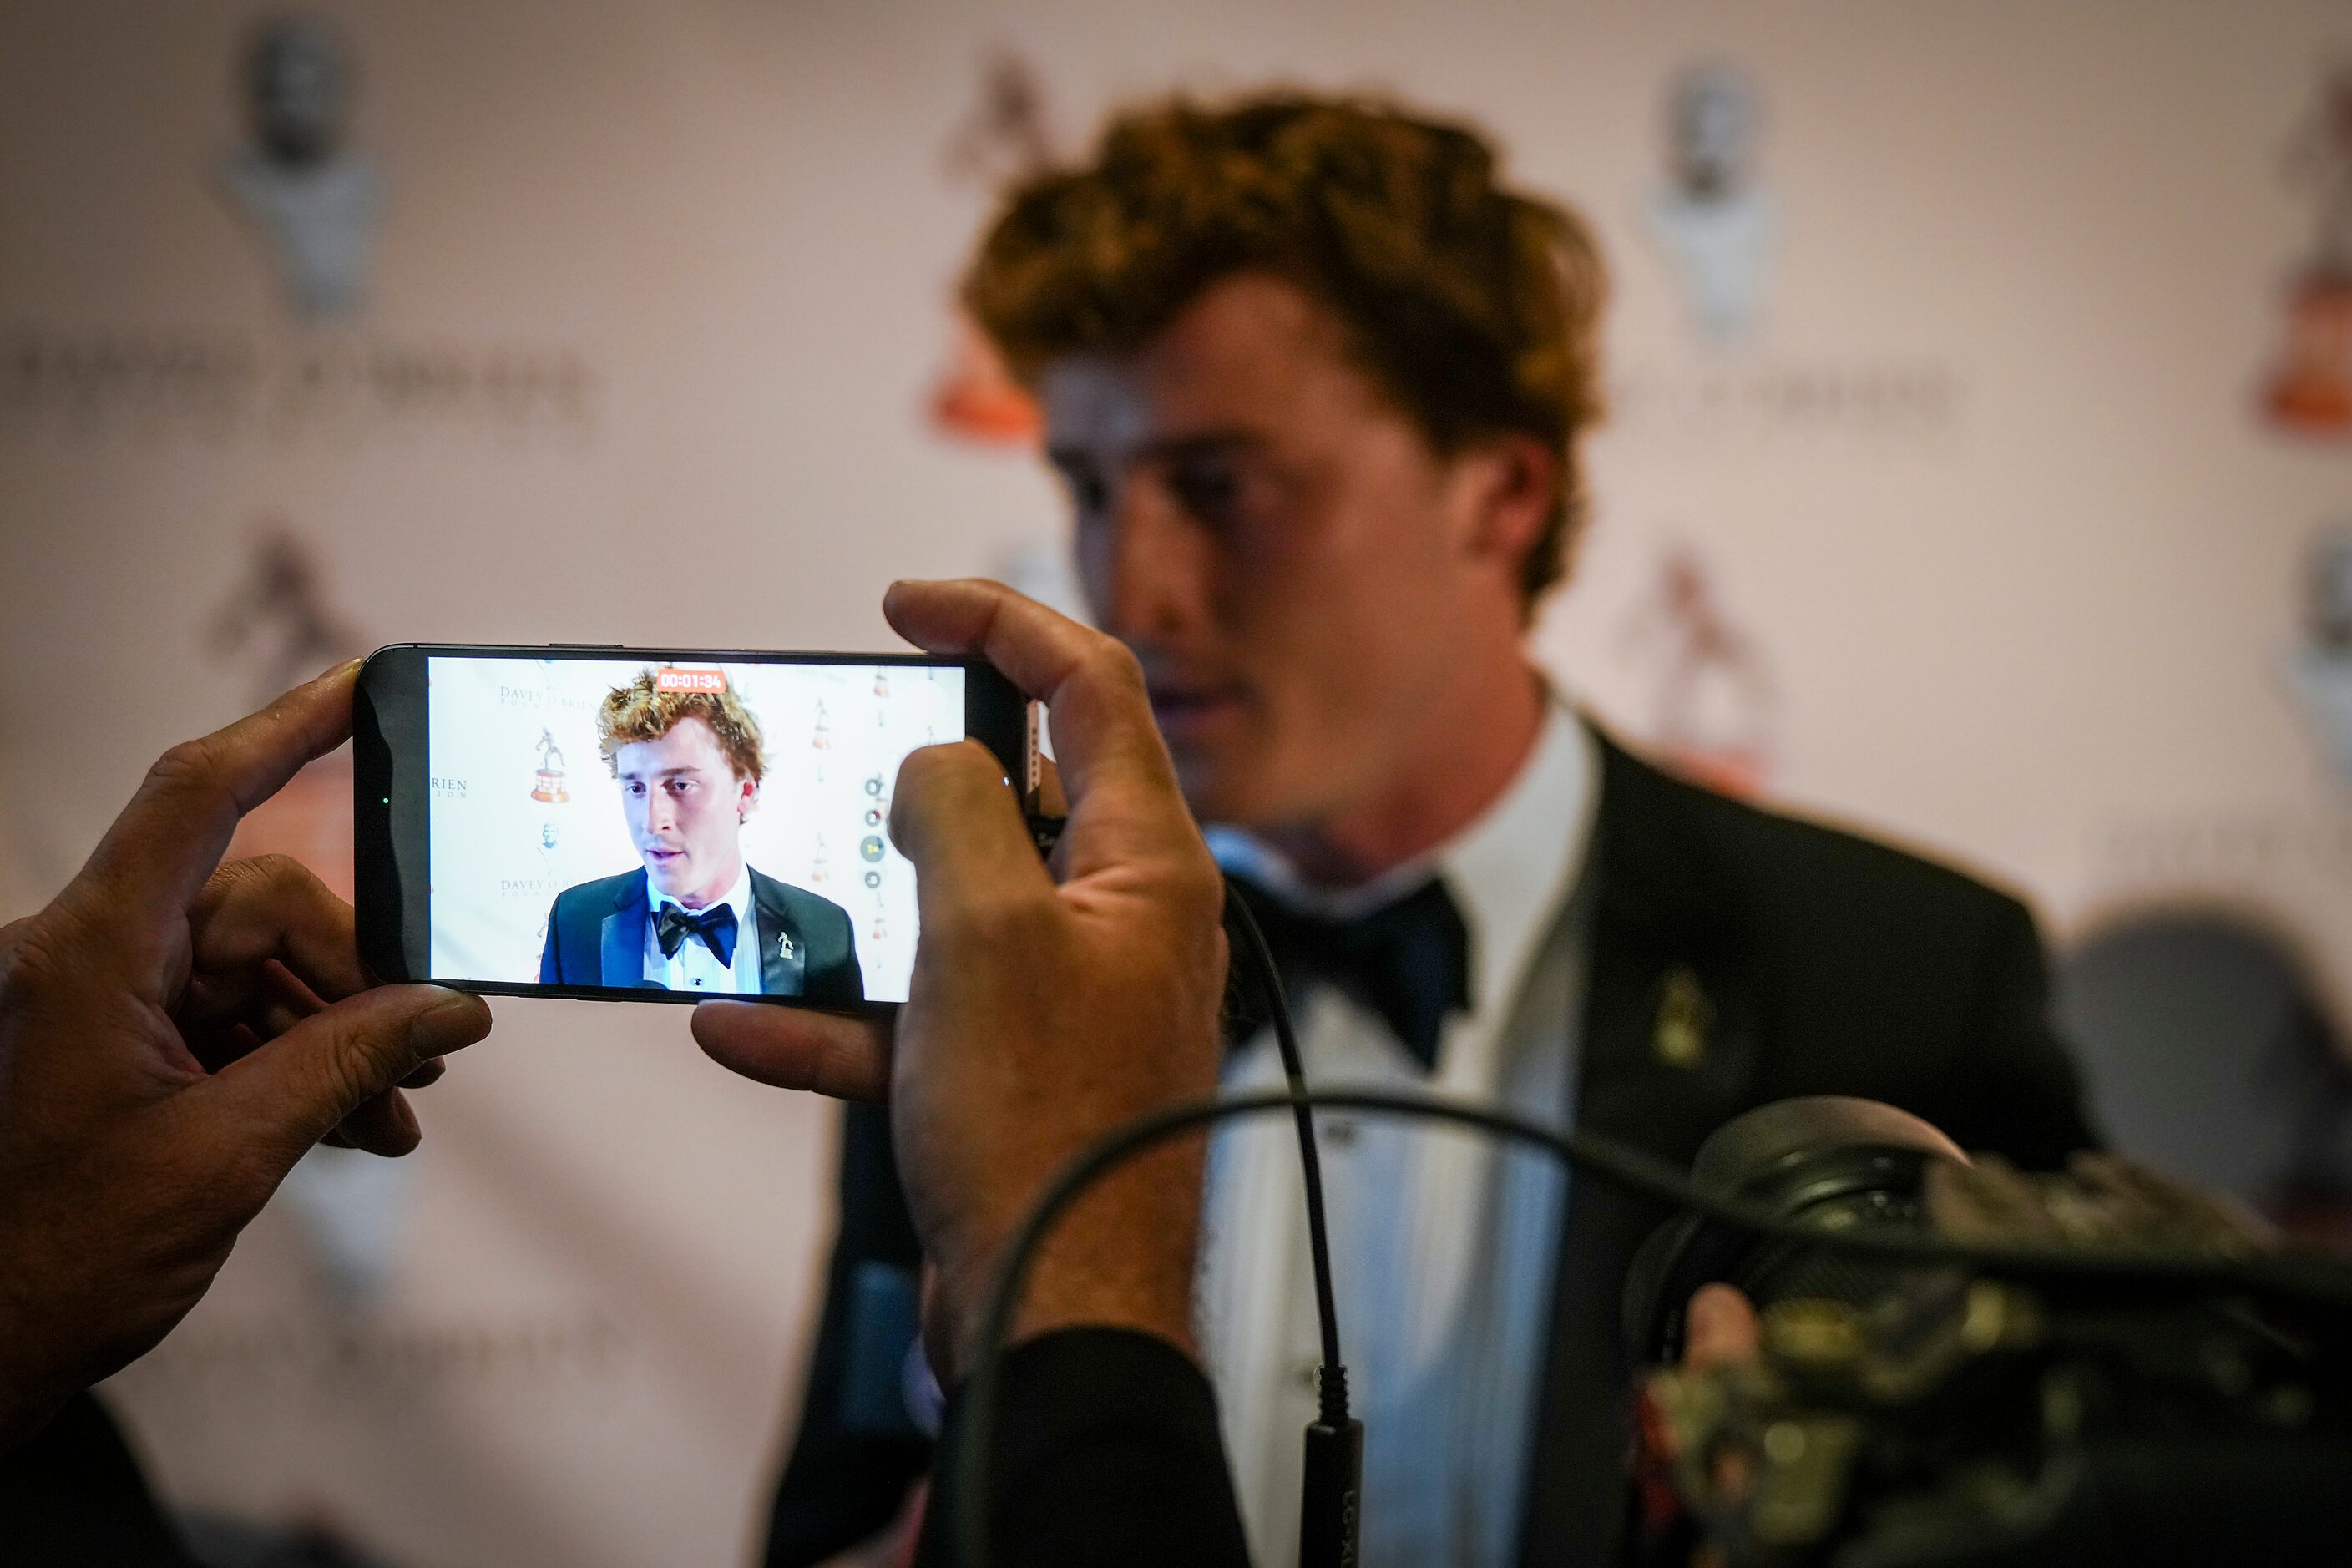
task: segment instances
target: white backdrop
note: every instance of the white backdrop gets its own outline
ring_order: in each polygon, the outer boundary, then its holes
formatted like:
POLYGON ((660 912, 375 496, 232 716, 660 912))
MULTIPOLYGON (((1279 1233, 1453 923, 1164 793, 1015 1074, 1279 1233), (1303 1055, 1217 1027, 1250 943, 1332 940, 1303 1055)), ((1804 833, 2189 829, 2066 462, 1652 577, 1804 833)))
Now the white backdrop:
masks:
MULTIPOLYGON (((619 786, 599 753, 595 713, 606 692, 633 679, 645 666, 633 660, 432 658, 429 662, 428 734, 433 973, 446 978, 536 981, 552 900, 564 889, 640 865, 625 826, 619 786), (556 755, 562 761, 561 787, 540 790, 538 773, 556 755)), ((918 930, 912 867, 892 846, 886 826, 899 764, 909 751, 962 735, 962 670, 940 668, 751 663, 718 665, 761 726, 767 773, 740 844, 754 868, 831 900, 850 911, 868 1000, 904 1000, 918 930)))
MULTIPOLYGON (((1287 81, 1390 89, 1486 124, 1520 177, 1591 216, 1615 280, 1606 334, 1614 417, 1592 440, 1593 534, 1536 642, 1565 685, 1634 739, 1668 740, 1692 682, 1685 552, 1704 563, 1723 648, 1748 679, 1767 794, 1966 861, 2028 892, 2062 939, 2126 903, 2228 897, 2296 931, 2334 976, 2352 976, 2352 808, 2284 685, 2308 542, 2352 510, 2349 449, 2275 429, 2260 410, 2315 210, 2288 163, 2352 34, 2347 0, 1993 0, 1930 5, 1872 0, 1199 0, 1179 6, 1043 0, 315 1, 350 42, 359 86, 351 134, 381 179, 367 300, 348 320, 304 321, 219 176, 240 141, 235 52, 257 7, 227 0, 0 0, 0 919, 51 896, 165 745, 245 711, 284 671, 219 626, 253 575, 257 535, 299 535, 348 639, 892 648, 879 595, 894 576, 981 572, 1059 550, 1060 502, 1029 452, 945 438, 929 412, 956 342, 948 289, 990 202, 964 148, 1001 54, 1031 63, 1054 144, 1073 151, 1108 105, 1141 93, 1287 81), (1738 67, 1762 105, 1753 165, 1775 218, 1757 327, 1737 343, 1703 336, 1651 224, 1670 83, 1708 60, 1738 67), (642 570, 683 538, 727 563, 686 595, 648 595, 642 570), (88 721, 63 745, 49 717, 65 692, 88 721)), ((110 1391, 177 1501, 332 1524, 400 1568, 741 1563, 759 1537, 831 1227, 832 1110, 728 1077, 693 1048, 682 1009, 501 999, 494 1035, 427 1093, 382 1289, 351 1301, 320 1285, 314 1237, 286 1203, 263 1215, 198 1312, 110 1391)))

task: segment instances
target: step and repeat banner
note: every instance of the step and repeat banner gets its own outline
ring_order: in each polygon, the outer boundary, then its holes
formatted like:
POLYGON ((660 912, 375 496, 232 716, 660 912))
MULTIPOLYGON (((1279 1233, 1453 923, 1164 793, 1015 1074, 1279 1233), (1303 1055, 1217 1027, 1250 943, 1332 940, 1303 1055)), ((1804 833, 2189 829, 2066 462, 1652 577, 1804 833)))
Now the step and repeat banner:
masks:
MULTIPOLYGON (((1611 263, 1610 421, 1590 447, 1597 517, 1574 577, 1536 633, 1546 665, 1616 729, 1722 787, 1850 823, 1973 867, 2033 899, 2061 952, 2059 998, 2117 1138, 2323 1235, 2342 1223, 2352 977, 2352 7, 2338 0, 1966 5, 1497 2, 1480 8, 1202 0, 1180 9, 1011 0, 956 7, 656 3, 267 6, 110 2, 11 7, 0 100, 0 919, 35 909, 68 876, 155 753, 336 660, 394 640, 888 650, 878 595, 898 575, 991 573, 1068 602, 1058 499, 1035 456, 1036 416, 953 309, 953 277, 999 185, 1083 148, 1106 108, 1140 94, 1286 82, 1387 89, 1492 130, 1518 177, 1581 208, 1611 263)), ((693 1048, 682 1010, 501 1000, 497 1031, 420 1101, 427 1142, 406 1162, 317 1154, 256 1226, 202 1308, 109 1389, 173 1500, 214 1531, 289 1530, 396 1567, 744 1563, 796 1398, 831 1221, 832 1111, 729 1078, 693 1048)), ((526 920, 477 936, 520 963, 555 890, 631 853, 587 722, 562 700, 465 771, 526 920)), ((883 801, 810 693, 779 708, 771 746, 837 759, 805 816, 763 819, 793 881, 828 885, 894 973, 908 961, 902 867, 862 824, 883 801)), ((349 888, 348 763, 327 758, 248 823, 240 847, 287 849, 349 888)))

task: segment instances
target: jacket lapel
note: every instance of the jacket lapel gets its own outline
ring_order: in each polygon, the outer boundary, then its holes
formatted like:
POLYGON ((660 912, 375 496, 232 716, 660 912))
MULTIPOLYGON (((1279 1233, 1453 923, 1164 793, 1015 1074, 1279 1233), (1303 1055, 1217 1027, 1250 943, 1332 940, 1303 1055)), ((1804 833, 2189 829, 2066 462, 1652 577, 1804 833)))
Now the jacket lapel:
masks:
POLYGON ((761 958, 761 994, 771 995, 803 995, 807 963, 806 938, 789 913, 783 886, 753 870, 751 874, 761 958))
MULTIPOLYGON (((1754 1072, 1758 1024, 1754 991, 1734 938, 1734 895, 1681 806, 1680 787, 1601 735, 1601 795, 1592 843, 1598 881, 1575 1111, 1578 1125, 1685 1165, 1708 1132, 1742 1107, 1754 1072)), ((1621 1324, 1622 1284, 1634 1251, 1666 1213, 1582 1175, 1571 1180, 1522 1529, 1523 1564, 1602 1564, 1619 1556, 1625 1522, 1628 1373, 1621 1324)))
POLYGON ((642 872, 627 879, 616 898, 614 911, 603 920, 600 939, 601 954, 600 972, 603 985, 635 988, 646 984, 645 954, 649 904, 645 876, 642 872))

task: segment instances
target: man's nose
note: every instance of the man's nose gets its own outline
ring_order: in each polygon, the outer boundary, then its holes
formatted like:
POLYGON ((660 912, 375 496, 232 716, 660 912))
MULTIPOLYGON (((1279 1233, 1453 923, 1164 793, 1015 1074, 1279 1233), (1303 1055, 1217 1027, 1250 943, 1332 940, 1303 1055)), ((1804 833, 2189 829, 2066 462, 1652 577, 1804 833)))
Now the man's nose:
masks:
POLYGON ((1205 618, 1214 544, 1206 531, 1184 514, 1157 485, 1140 480, 1125 485, 1100 531, 1099 559, 1088 573, 1095 611, 1104 630, 1130 644, 1165 643, 1178 639, 1205 618))
POLYGON ((665 792, 656 791, 648 795, 646 812, 646 828, 650 835, 670 831, 674 827, 676 821, 675 806, 665 792))

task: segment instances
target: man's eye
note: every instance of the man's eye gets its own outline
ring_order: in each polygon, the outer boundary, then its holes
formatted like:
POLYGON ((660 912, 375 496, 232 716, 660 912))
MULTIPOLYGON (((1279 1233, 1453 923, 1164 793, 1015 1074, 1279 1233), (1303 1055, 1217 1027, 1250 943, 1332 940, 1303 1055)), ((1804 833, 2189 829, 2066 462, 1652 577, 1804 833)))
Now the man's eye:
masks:
POLYGON ((1236 468, 1225 463, 1189 463, 1177 465, 1167 477, 1171 495, 1185 510, 1206 523, 1228 521, 1239 509, 1245 497, 1245 479, 1236 468))
POLYGON ((1062 476, 1074 510, 1082 518, 1099 516, 1109 505, 1109 487, 1098 475, 1074 473, 1065 470, 1062 476))

